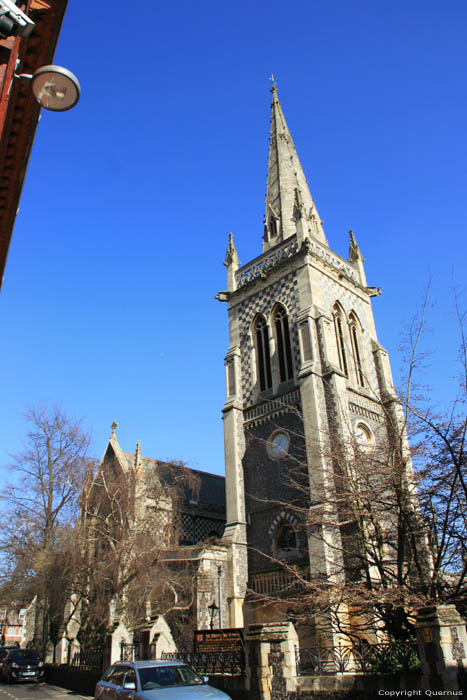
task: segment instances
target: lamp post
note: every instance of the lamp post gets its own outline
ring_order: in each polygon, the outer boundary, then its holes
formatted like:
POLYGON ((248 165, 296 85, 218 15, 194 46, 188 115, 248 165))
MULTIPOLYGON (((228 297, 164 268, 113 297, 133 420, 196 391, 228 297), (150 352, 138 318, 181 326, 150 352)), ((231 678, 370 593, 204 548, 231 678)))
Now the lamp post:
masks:
POLYGON ((222 627, 222 607, 221 586, 222 568, 219 564, 217 569, 218 577, 218 591, 219 613, 219 629, 223 628, 222 627))
POLYGON ((215 604, 214 600, 208 607, 208 608, 210 615, 210 629, 212 630, 214 627, 214 618, 215 612, 219 610, 219 607, 215 604))

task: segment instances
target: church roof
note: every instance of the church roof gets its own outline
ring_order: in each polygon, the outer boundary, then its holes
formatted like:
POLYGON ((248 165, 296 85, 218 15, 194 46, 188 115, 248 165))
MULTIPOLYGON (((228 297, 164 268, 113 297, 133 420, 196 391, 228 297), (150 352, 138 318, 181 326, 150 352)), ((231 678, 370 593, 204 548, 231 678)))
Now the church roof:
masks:
MULTIPOLYGON (((183 466, 176 463, 172 463, 145 457, 141 457, 141 463, 145 471, 150 471, 159 465, 163 466, 167 466, 174 470, 181 468, 187 469, 197 477, 198 477, 200 486, 199 492, 196 496, 196 501, 200 505, 210 505, 219 507, 225 509, 225 477, 218 475, 183 466)), ((135 463, 136 454, 132 453, 122 452, 125 458, 129 469, 134 467, 135 463)), ((185 495, 188 502, 192 502, 195 498, 188 490, 185 495)))

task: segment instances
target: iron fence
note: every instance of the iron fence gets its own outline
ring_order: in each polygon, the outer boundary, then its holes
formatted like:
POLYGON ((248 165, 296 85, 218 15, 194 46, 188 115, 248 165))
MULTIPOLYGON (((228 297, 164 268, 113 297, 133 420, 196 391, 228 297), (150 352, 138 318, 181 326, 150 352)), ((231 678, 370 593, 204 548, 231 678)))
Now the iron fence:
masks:
POLYGON ((152 659, 156 659, 156 644, 147 645, 142 643, 129 643, 121 642, 120 647, 120 661, 132 661, 152 659))
POLYGON ((162 652, 161 657, 162 660, 179 660, 191 666, 201 675, 244 675, 245 669, 245 658, 242 650, 237 651, 213 652, 162 652))
POLYGON ((361 642, 357 644, 332 646, 325 647, 317 646, 310 648, 296 648, 297 675, 321 675, 342 673, 373 674, 387 674, 418 671, 420 667, 420 661, 416 642, 395 641, 389 643, 369 644, 361 642))
POLYGON ((80 668, 85 670, 102 671, 106 665, 106 657, 105 648, 100 647, 91 649, 77 651, 72 654, 69 665, 73 667, 80 668))

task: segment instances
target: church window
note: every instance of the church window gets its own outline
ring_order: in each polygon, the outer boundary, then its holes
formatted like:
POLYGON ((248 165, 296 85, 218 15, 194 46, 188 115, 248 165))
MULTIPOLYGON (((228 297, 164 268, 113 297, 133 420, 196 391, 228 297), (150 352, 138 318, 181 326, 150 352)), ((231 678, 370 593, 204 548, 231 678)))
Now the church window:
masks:
POLYGON ((261 316, 257 318, 255 325, 255 332, 257 359, 257 367, 259 380, 260 390, 263 391, 272 387, 272 379, 270 355, 269 344, 269 334, 267 325, 265 319, 261 316))
POLYGON ((365 385, 361 356, 359 338, 359 330, 358 321, 353 313, 350 317, 350 325, 349 325, 355 369, 357 382, 359 386, 364 387, 365 385))
POLYGON ((374 443, 373 435, 371 431, 367 425, 361 422, 360 422, 355 425, 354 430, 355 439, 358 447, 361 451, 366 451, 370 449, 374 443))
POLYGON ((285 309, 279 305, 274 315, 275 329, 276 333, 279 367, 279 371, 280 381, 283 382, 293 378, 293 366, 288 319, 285 309))
POLYGON ((339 366, 347 378, 348 376, 348 365, 345 345, 344 334, 343 313, 340 307, 336 304, 334 308, 334 321, 338 354, 339 360, 339 366))
POLYGON ((275 535, 275 549, 278 554, 283 553, 291 552, 297 549, 297 539, 294 527, 289 522, 283 521, 277 527, 275 535))

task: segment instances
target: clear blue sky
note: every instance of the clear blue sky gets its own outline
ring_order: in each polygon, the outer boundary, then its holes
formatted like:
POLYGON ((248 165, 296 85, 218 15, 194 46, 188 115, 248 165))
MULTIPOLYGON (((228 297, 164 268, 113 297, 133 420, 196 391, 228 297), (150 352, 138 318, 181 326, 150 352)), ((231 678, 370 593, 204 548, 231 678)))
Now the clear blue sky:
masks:
POLYGON ((451 279, 464 286, 466 247, 467 6, 464 0, 371 0, 312 0, 139 2, 70 0, 55 59, 78 75, 83 90, 79 105, 65 114, 42 111, 10 250, 0 304, 1 346, 0 465, 18 448, 25 429, 22 413, 26 405, 57 401, 70 415, 81 416, 93 435, 95 454, 102 455, 114 419, 122 449, 132 452, 138 438, 146 457, 183 459, 196 468, 223 473, 223 448, 224 356, 228 347, 227 308, 213 298, 226 284, 223 264, 229 231, 233 231, 241 262, 246 263, 261 252, 270 108, 269 75, 275 73, 280 99, 332 249, 347 257, 349 228, 353 229, 365 257, 368 284, 383 287, 383 295, 373 301, 379 339, 390 351, 394 374, 398 378, 400 328, 415 310, 429 275, 433 277, 434 300, 432 346, 436 353, 428 379, 440 401, 448 401, 457 343, 450 293, 451 279))

